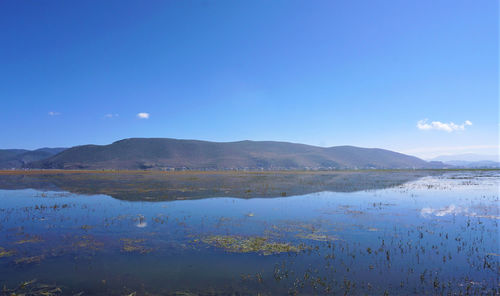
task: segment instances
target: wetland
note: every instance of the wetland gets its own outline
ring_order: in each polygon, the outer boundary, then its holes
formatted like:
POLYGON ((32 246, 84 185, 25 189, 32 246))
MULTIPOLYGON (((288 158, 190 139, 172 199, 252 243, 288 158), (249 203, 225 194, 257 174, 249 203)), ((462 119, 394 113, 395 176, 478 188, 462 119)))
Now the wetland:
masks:
POLYGON ((0 177, 0 295, 323 295, 335 294, 358 295, 420 295, 425 294, 498 295, 500 291, 499 203, 500 170, 438 170, 374 171, 255 172, 32 171, 1 171, 0 177))

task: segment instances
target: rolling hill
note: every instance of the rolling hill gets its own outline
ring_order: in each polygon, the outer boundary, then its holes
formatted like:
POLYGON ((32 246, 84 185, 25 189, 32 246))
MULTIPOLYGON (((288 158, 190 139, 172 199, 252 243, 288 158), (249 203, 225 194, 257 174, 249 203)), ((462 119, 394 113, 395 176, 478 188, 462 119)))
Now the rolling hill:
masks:
POLYGON ((87 145, 72 147, 46 159, 35 161, 25 164, 25 168, 58 169, 184 169, 207 170, 245 169, 254 170, 265 170, 330 169, 395 169, 418 168, 436 168, 443 165, 439 163, 427 162, 416 157, 381 149, 362 148, 350 146, 339 146, 326 148, 314 146, 284 142, 262 141, 214 142, 191 140, 183 140, 164 138, 131 138, 118 141, 108 145, 87 145))

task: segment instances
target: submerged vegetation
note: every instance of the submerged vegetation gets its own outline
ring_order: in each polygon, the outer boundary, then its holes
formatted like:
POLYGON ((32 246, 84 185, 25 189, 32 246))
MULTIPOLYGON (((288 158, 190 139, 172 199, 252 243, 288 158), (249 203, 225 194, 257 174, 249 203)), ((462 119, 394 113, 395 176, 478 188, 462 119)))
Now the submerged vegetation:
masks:
MULTIPOLYGON (((18 287, 13 289, 9 289, 4 286, 0 291, 0 295, 9 296, 54 296, 63 295, 63 291, 60 287, 53 285, 44 284, 38 283, 36 279, 34 280, 28 281, 21 283, 18 287)), ((83 292, 81 293, 74 294, 74 296, 79 296, 83 295, 83 292)))
POLYGON ((14 260, 15 264, 27 264, 40 263, 44 258, 43 254, 38 256, 24 257, 22 257, 14 260))

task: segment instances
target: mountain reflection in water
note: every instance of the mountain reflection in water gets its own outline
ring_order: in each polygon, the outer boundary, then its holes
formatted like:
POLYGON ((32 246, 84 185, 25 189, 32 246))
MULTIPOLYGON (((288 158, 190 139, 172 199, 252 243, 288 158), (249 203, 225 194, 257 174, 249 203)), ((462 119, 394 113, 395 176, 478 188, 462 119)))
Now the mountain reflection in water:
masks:
POLYGON ((158 201, 182 199, 195 199, 213 197, 236 197, 241 198, 264 197, 279 197, 299 195, 325 191, 336 192, 350 192, 380 189, 397 186, 425 176, 442 174, 438 171, 386 171, 288 172, 142 172, 131 171, 127 172, 94 172, 90 171, 82 172, 49 172, 39 171, 33 172, 0 173, 0 189, 30 189, 57 191, 65 191, 73 193, 93 195, 98 194, 105 194, 121 200, 141 200, 158 201))

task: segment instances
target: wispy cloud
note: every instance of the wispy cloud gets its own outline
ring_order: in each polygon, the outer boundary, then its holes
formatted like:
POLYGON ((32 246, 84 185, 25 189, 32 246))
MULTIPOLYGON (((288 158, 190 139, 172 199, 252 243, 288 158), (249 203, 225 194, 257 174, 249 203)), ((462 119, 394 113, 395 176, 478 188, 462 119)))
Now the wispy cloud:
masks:
POLYGON ((150 115, 149 113, 141 112, 137 114, 137 117, 140 119, 149 119, 150 115))
POLYGON ((440 130, 444 131, 449 132, 464 130, 466 126, 471 126, 472 122, 468 120, 467 120, 462 124, 459 125, 452 122, 446 123, 445 123, 438 121, 433 121, 429 123, 428 119, 424 119, 417 122, 417 128, 421 130, 440 130))
POLYGON ((48 113, 49 116, 57 116, 61 114, 60 112, 50 111, 48 113))
POLYGON ((119 114, 115 114, 110 113, 106 114, 103 116, 106 118, 114 118, 119 117, 119 114))

